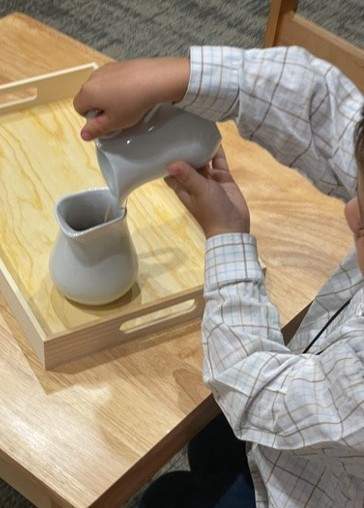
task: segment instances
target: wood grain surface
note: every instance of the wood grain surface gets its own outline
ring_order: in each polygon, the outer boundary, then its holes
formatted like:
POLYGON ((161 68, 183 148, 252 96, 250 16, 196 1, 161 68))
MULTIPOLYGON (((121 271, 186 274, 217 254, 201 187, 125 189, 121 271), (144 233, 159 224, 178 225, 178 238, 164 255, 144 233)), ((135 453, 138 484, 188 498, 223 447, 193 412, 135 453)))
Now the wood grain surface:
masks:
MULTIPOLYGON (((82 120, 73 108, 72 99, 87 76, 83 67, 55 77, 51 74, 19 83, 23 88, 29 85, 38 89, 41 104, 27 108, 28 103, 16 102, 12 105, 0 107, 0 205, 3 212, 0 216, 0 257, 5 266, 1 271, 8 273, 8 286, 16 295, 21 294, 31 312, 23 309, 29 322, 38 322, 42 333, 31 339, 36 351, 42 350, 39 356, 47 367, 93 352, 132 336, 136 337, 153 329, 158 331, 186 317, 201 317, 203 307, 199 304, 193 313, 180 309, 171 322, 173 300, 177 297, 188 300, 203 283, 203 262, 204 240, 201 230, 170 189, 160 180, 144 185, 131 194, 128 199, 128 224, 138 256, 139 266, 137 281, 125 296, 112 304, 96 307, 74 304, 58 292, 49 274, 49 258, 59 230, 54 214, 55 203, 64 196, 82 190, 106 186, 97 163, 94 143, 84 143, 79 136, 82 120), (120 315, 128 322, 129 332, 120 331, 120 315), (153 319, 140 317, 147 309, 153 311, 153 319), (53 100, 69 91, 70 97, 63 100, 53 100)), ((23 317, 18 313, 18 306, 12 308, 19 321, 23 317)), ((3 90, 12 91, 10 85, 2 85, 3 90)), ((17 82, 13 86, 14 91, 19 88, 17 82)))
POLYGON ((59 229, 54 216, 54 204, 65 195, 87 189, 105 186, 96 158, 94 143, 81 142, 79 134, 83 119, 74 111, 71 99, 32 108, 0 117, 0 205, 2 212, 0 218, 0 254, 47 335, 58 334, 107 316, 114 316, 122 310, 136 309, 142 305, 195 287, 203 283, 203 255, 204 239, 200 229, 170 189, 160 180, 143 186, 131 194, 128 200, 128 225, 138 254, 139 268, 137 283, 125 297, 113 304, 96 307, 73 304, 57 291, 49 275, 49 257, 59 229))
MULTIPOLYGON (((45 372, 24 339, 15 320, 6 305, 2 303, 0 315, 0 474, 39 506, 116 507, 140 486, 184 443, 211 419, 217 410, 202 382, 199 323, 175 328, 172 332, 145 337, 71 363, 52 372, 45 372)), ((257 236, 260 253, 267 267, 267 290, 280 311, 282 326, 298 313, 313 297, 351 245, 351 236, 345 225, 342 203, 321 195, 293 171, 278 165, 268 154, 256 146, 240 139, 233 124, 223 124, 221 129, 228 158, 234 173, 247 197, 251 209, 253 231, 257 236)), ((91 61, 106 62, 105 57, 22 15, 12 15, 0 20, 0 79, 5 82, 91 61)))

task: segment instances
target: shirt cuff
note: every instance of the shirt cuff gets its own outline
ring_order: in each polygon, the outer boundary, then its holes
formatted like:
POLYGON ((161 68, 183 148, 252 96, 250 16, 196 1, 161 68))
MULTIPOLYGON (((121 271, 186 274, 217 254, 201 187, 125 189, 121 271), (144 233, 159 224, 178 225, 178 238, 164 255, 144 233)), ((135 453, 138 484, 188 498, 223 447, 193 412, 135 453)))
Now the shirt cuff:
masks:
POLYGON ((255 237, 247 233, 233 233, 219 235, 209 238, 206 243, 205 266, 205 290, 210 291, 227 284, 243 282, 262 281, 264 277, 262 269, 260 265, 257 250, 257 245, 255 237))
POLYGON ((231 47, 207 46, 202 47, 194 46, 190 48, 190 77, 187 91, 183 99, 176 106, 213 121, 219 121, 232 117, 235 106, 238 102, 239 88, 239 71, 242 66, 243 50, 231 47))

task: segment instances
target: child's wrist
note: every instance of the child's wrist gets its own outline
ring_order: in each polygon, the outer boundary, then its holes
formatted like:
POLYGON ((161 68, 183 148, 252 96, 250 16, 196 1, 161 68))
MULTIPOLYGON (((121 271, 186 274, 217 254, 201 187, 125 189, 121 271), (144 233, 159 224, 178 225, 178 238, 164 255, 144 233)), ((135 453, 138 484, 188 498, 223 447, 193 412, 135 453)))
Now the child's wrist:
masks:
POLYGON ((152 99, 153 105, 163 102, 178 102, 182 100, 186 92, 188 86, 190 71, 189 58, 171 58, 167 57, 156 59, 156 63, 154 81, 155 86, 152 89, 152 99))

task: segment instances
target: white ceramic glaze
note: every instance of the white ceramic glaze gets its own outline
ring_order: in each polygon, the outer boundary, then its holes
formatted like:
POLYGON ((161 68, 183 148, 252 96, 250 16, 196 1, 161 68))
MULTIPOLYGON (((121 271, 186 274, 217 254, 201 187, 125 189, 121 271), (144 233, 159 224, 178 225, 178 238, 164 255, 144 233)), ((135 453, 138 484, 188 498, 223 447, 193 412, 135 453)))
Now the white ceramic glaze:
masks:
POLYGON ((89 190, 63 197, 56 205, 56 216, 60 229, 59 234, 50 258, 50 272, 53 280, 60 292, 70 299, 83 304, 92 305, 100 305, 114 301, 126 293, 136 280, 138 267, 136 252, 129 233, 126 217, 126 209, 120 207, 107 188, 89 190), (105 214, 110 206, 109 220, 104 222, 105 214))
POLYGON ((221 141, 221 136, 215 124, 200 117, 172 106, 163 104, 158 107, 145 117, 137 126, 104 138, 99 138, 96 142, 98 162, 106 182, 111 191, 118 201, 123 203, 130 192, 144 183, 166 175, 166 168, 168 164, 176 160, 183 160, 195 167, 201 167, 211 160, 215 154, 221 141))

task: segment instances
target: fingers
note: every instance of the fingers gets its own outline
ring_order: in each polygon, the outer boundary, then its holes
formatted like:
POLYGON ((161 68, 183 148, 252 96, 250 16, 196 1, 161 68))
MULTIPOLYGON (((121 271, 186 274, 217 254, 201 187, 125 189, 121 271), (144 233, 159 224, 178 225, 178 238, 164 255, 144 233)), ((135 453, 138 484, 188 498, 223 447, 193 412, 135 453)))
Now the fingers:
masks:
POLYGON ((206 178, 210 178, 209 177, 210 164, 207 164, 204 166, 196 169, 197 172, 206 178))
POLYGON ((95 109, 96 98, 97 98, 99 94, 98 85, 92 79, 98 71, 95 71, 89 80, 83 85, 78 93, 75 97, 73 103, 75 110, 81 115, 87 117, 86 125, 81 129, 81 136, 84 141, 89 141, 105 134, 111 130, 110 120, 106 114, 102 112, 97 113, 95 109))
POLYGON ((170 187, 175 192, 178 187, 178 182, 174 177, 170 176, 166 177, 165 176, 164 180, 168 187, 170 187))
POLYGON ((219 183, 225 183, 233 181, 231 174, 229 173, 225 170, 210 168, 209 171, 209 176, 214 180, 219 183))
POLYGON ((74 98, 73 103, 73 105, 75 109, 81 116, 85 116, 89 110, 90 111, 94 107, 91 100, 90 99, 90 95, 87 90, 88 86, 87 81, 81 88, 77 94, 74 98))
POLYGON ((184 162, 180 161, 170 165, 168 168, 169 175, 175 178, 181 188, 189 194, 191 195, 198 196, 205 190, 207 182, 205 178, 200 174, 192 167, 184 162))
POLYGON ((105 113, 102 113, 93 117, 89 117, 85 125, 81 131, 81 136, 83 140, 88 141, 92 140, 105 134, 111 130, 110 121, 108 117, 105 113))
POLYGON ((218 170, 222 170, 226 172, 229 172, 229 167, 226 158, 224 150, 221 144, 220 146, 214 158, 213 157, 212 166, 213 168, 218 170))
POLYGON ((75 109, 81 116, 85 116, 89 111, 94 110, 97 103, 100 102, 100 97, 104 97, 105 87, 100 78, 106 74, 108 76, 108 80, 111 81, 110 70, 116 64, 110 63, 103 66, 93 71, 88 80, 84 82, 80 89, 74 98, 73 103, 75 109))
POLYGON ((188 209, 190 209, 191 201, 191 197, 188 193, 178 182, 174 177, 171 176, 163 178, 168 186, 169 187, 175 192, 177 196, 186 207, 188 209))

